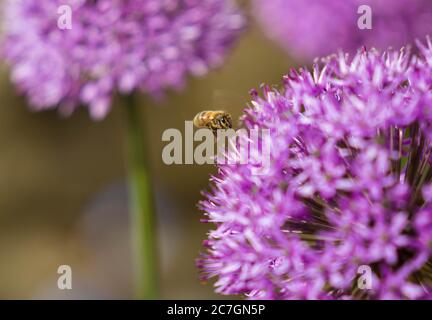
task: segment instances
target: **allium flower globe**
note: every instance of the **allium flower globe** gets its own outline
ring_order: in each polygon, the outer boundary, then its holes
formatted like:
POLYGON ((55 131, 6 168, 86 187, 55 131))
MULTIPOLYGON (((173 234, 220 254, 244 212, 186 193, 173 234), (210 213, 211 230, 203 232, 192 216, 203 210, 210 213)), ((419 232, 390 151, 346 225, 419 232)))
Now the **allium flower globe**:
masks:
POLYGON ((165 88, 182 88, 188 74, 202 76, 210 69, 221 65, 228 50, 233 44, 244 24, 244 19, 232 0, 81 0, 73 1, 51 0, 7 0, 5 6, 3 55, 11 67, 12 80, 28 98, 33 108, 39 110, 60 107, 60 111, 67 114, 71 112, 79 105, 88 105, 92 118, 102 119, 109 111, 113 94, 118 91, 125 94, 137 89, 156 97, 160 96, 165 88), (57 24, 59 18, 58 7, 68 3, 72 9, 72 30, 61 30, 57 24))
MULTIPOLYGON (((283 89, 264 87, 262 96, 253 93, 252 106, 247 109, 243 121, 246 128, 265 128, 271 131, 271 167, 266 174, 254 175, 252 164, 220 165, 212 186, 201 206, 206 215, 206 221, 215 225, 204 243, 206 250, 197 262, 204 279, 216 277, 216 291, 223 294, 241 294, 254 299, 429 299, 432 291, 432 102, 432 44, 428 40, 428 46, 418 43, 419 55, 412 55, 407 50, 380 52, 361 50, 353 57, 342 53, 322 60, 310 70, 292 71, 284 78, 283 89), (371 270, 369 289, 358 284, 364 268, 371 270)), ((258 154, 259 143, 251 146, 251 154, 258 154)))
POLYGON ((361 47, 385 49, 389 46, 400 47, 409 43, 413 43, 416 38, 432 34, 432 2, 428 0, 270 0, 253 0, 254 13, 267 35, 278 43, 292 55, 302 61, 308 61, 316 57, 334 53, 339 49, 354 53, 361 47), (360 29, 357 23, 363 12, 358 13, 358 8, 363 5, 368 5, 372 11, 372 29, 360 29))

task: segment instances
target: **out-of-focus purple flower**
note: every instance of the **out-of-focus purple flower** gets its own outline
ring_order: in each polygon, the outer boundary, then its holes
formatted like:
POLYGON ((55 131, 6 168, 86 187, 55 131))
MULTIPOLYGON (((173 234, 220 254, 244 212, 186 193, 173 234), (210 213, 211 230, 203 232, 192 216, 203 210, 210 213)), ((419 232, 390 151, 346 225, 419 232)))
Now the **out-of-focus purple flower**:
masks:
POLYGON ((203 76, 210 69, 221 65, 228 50, 234 43, 244 25, 244 18, 231 0, 83 0, 73 1, 51 0, 7 0, 5 11, 3 54, 11 67, 12 81, 28 96, 31 106, 37 110, 59 107, 61 112, 68 114, 81 104, 89 106, 91 116, 96 119, 103 118, 109 110, 114 92, 127 94, 136 89, 158 98, 166 88, 181 89, 188 74, 203 76), (58 9, 63 4, 70 4, 72 11, 72 30, 62 30, 56 25, 59 18, 58 9))
POLYGON ((313 58, 333 53, 340 49, 353 53, 362 46, 369 48, 387 49, 390 45, 398 48, 408 43, 412 43, 418 37, 423 37, 432 33, 432 3, 428 0, 291 0, 254 0, 254 13, 258 20, 264 28, 266 34, 299 60, 304 61, 309 61, 313 58), (368 5, 372 10, 372 29, 360 29, 357 23, 362 14, 358 14, 358 8, 362 5, 368 5))
MULTIPOLYGON (((262 97, 254 93, 251 107, 246 109, 243 121, 246 128, 270 129, 271 135, 271 163, 267 174, 255 175, 251 164, 219 164, 219 175, 213 179, 212 190, 205 194, 207 199, 199 204, 207 217, 205 221, 216 224, 204 244, 207 250, 197 262, 204 279, 216 277, 216 291, 223 294, 241 294, 254 299, 423 299, 432 297, 432 109, 432 44, 428 39, 428 46, 418 43, 418 54, 414 55, 405 50, 381 52, 361 50, 352 58, 342 53, 322 59, 311 70, 292 70, 284 79, 284 86, 281 90, 264 87, 262 97), (358 285, 364 276, 370 279, 370 288, 358 285), (372 273, 365 275, 361 269, 367 266, 372 273)), ((258 153, 259 143, 251 141, 250 153, 258 153)))

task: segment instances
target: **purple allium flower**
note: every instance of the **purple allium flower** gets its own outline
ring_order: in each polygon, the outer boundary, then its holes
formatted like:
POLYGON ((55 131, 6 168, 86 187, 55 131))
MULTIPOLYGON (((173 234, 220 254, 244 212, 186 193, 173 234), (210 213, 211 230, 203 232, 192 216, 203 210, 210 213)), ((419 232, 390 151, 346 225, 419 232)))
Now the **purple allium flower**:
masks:
POLYGON ((181 89, 188 74, 203 76, 210 69, 220 66, 228 50, 234 43, 244 25, 244 18, 231 0, 82 0, 75 1, 53 0, 7 0, 5 11, 3 54, 11 67, 12 80, 28 97, 33 109, 40 110, 59 107, 61 112, 68 114, 81 104, 88 105, 92 118, 102 119, 109 111, 113 94, 117 91, 126 94, 136 89, 158 98, 166 88, 181 89), (70 4, 72 11, 72 30, 61 30, 57 25, 59 17, 58 8, 65 4, 70 4))
MULTIPOLYGON (((412 55, 406 50, 396 51, 390 50, 382 54, 375 50, 358 52, 353 58, 341 53, 321 60, 309 71, 305 69, 293 70, 285 77, 283 89, 264 87, 262 97, 253 91, 252 106, 246 109, 243 123, 247 129, 258 128, 269 129, 271 134, 271 160, 269 172, 254 176, 252 164, 219 164, 219 175, 213 178, 212 190, 205 194, 207 199, 199 204, 207 217, 205 221, 216 225, 203 245, 207 248, 197 263, 204 279, 216 277, 216 291, 223 294, 241 294, 254 299, 426 299, 432 297, 432 84, 432 44, 428 39, 428 46, 418 43, 418 55, 412 55), (363 274, 358 272, 365 266, 369 268, 370 287, 357 286, 363 274)), ((250 152, 256 154, 260 144, 251 142, 250 152)))
POLYGON ((255 15, 268 35, 290 53, 300 60, 307 61, 316 57, 334 53, 339 49, 354 53, 361 47, 385 49, 389 46, 400 47, 408 43, 412 43, 415 38, 432 34, 432 2, 427 0, 309 0, 253 0, 255 15), (359 29, 357 22, 361 16, 357 9, 362 5, 368 5, 372 10, 372 29, 359 29))

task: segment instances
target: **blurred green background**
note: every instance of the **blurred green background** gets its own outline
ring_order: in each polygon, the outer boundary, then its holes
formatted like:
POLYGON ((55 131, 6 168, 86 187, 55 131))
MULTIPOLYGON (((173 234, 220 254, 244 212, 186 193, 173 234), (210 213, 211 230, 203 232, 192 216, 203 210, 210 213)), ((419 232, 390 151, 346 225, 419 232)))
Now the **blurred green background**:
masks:
MULTIPOLYGON (((19 96, 9 81, 7 67, 1 64, 0 69, 0 299, 109 298, 132 298, 132 267, 130 256, 122 123, 122 105, 114 106, 112 111, 104 121, 96 123, 91 121, 85 109, 81 109, 69 118, 63 119, 54 111, 34 113, 27 108, 25 99, 19 96), (64 263, 72 267, 73 290, 58 290, 57 285, 57 268, 64 263)), ((267 40, 254 22, 250 20, 248 28, 222 68, 201 79, 189 79, 185 92, 169 93, 165 100, 157 104, 142 96, 141 101, 147 126, 147 139, 151 157, 154 191, 157 202, 161 264, 162 299, 195 299, 222 298, 213 292, 212 283, 203 284, 199 281, 195 261, 207 232, 213 226, 199 223, 202 214, 195 205, 202 198, 200 191, 207 188, 209 175, 216 169, 209 165, 165 165, 160 157, 166 142, 161 141, 162 132, 168 128, 177 128, 184 132, 184 120, 191 120, 197 112, 207 109, 225 109, 237 120, 249 99, 249 89, 258 88, 261 83, 280 84, 282 76, 292 65, 292 61, 275 45, 267 40)))

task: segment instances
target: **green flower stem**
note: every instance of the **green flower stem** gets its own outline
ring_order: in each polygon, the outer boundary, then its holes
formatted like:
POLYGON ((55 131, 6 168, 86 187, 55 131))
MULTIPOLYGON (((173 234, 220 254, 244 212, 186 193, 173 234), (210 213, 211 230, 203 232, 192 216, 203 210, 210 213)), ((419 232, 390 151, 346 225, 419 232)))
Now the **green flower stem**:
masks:
POLYGON ((126 141, 128 155, 127 160, 129 183, 129 200, 130 224, 132 235, 134 267, 135 276, 133 280, 136 286, 136 298, 141 299, 156 299, 158 290, 157 285, 157 270, 158 266, 157 255, 156 232, 156 224, 153 207, 153 202, 148 160, 145 152, 144 129, 136 96, 131 95, 127 97, 127 105, 123 107, 125 111, 126 141))

